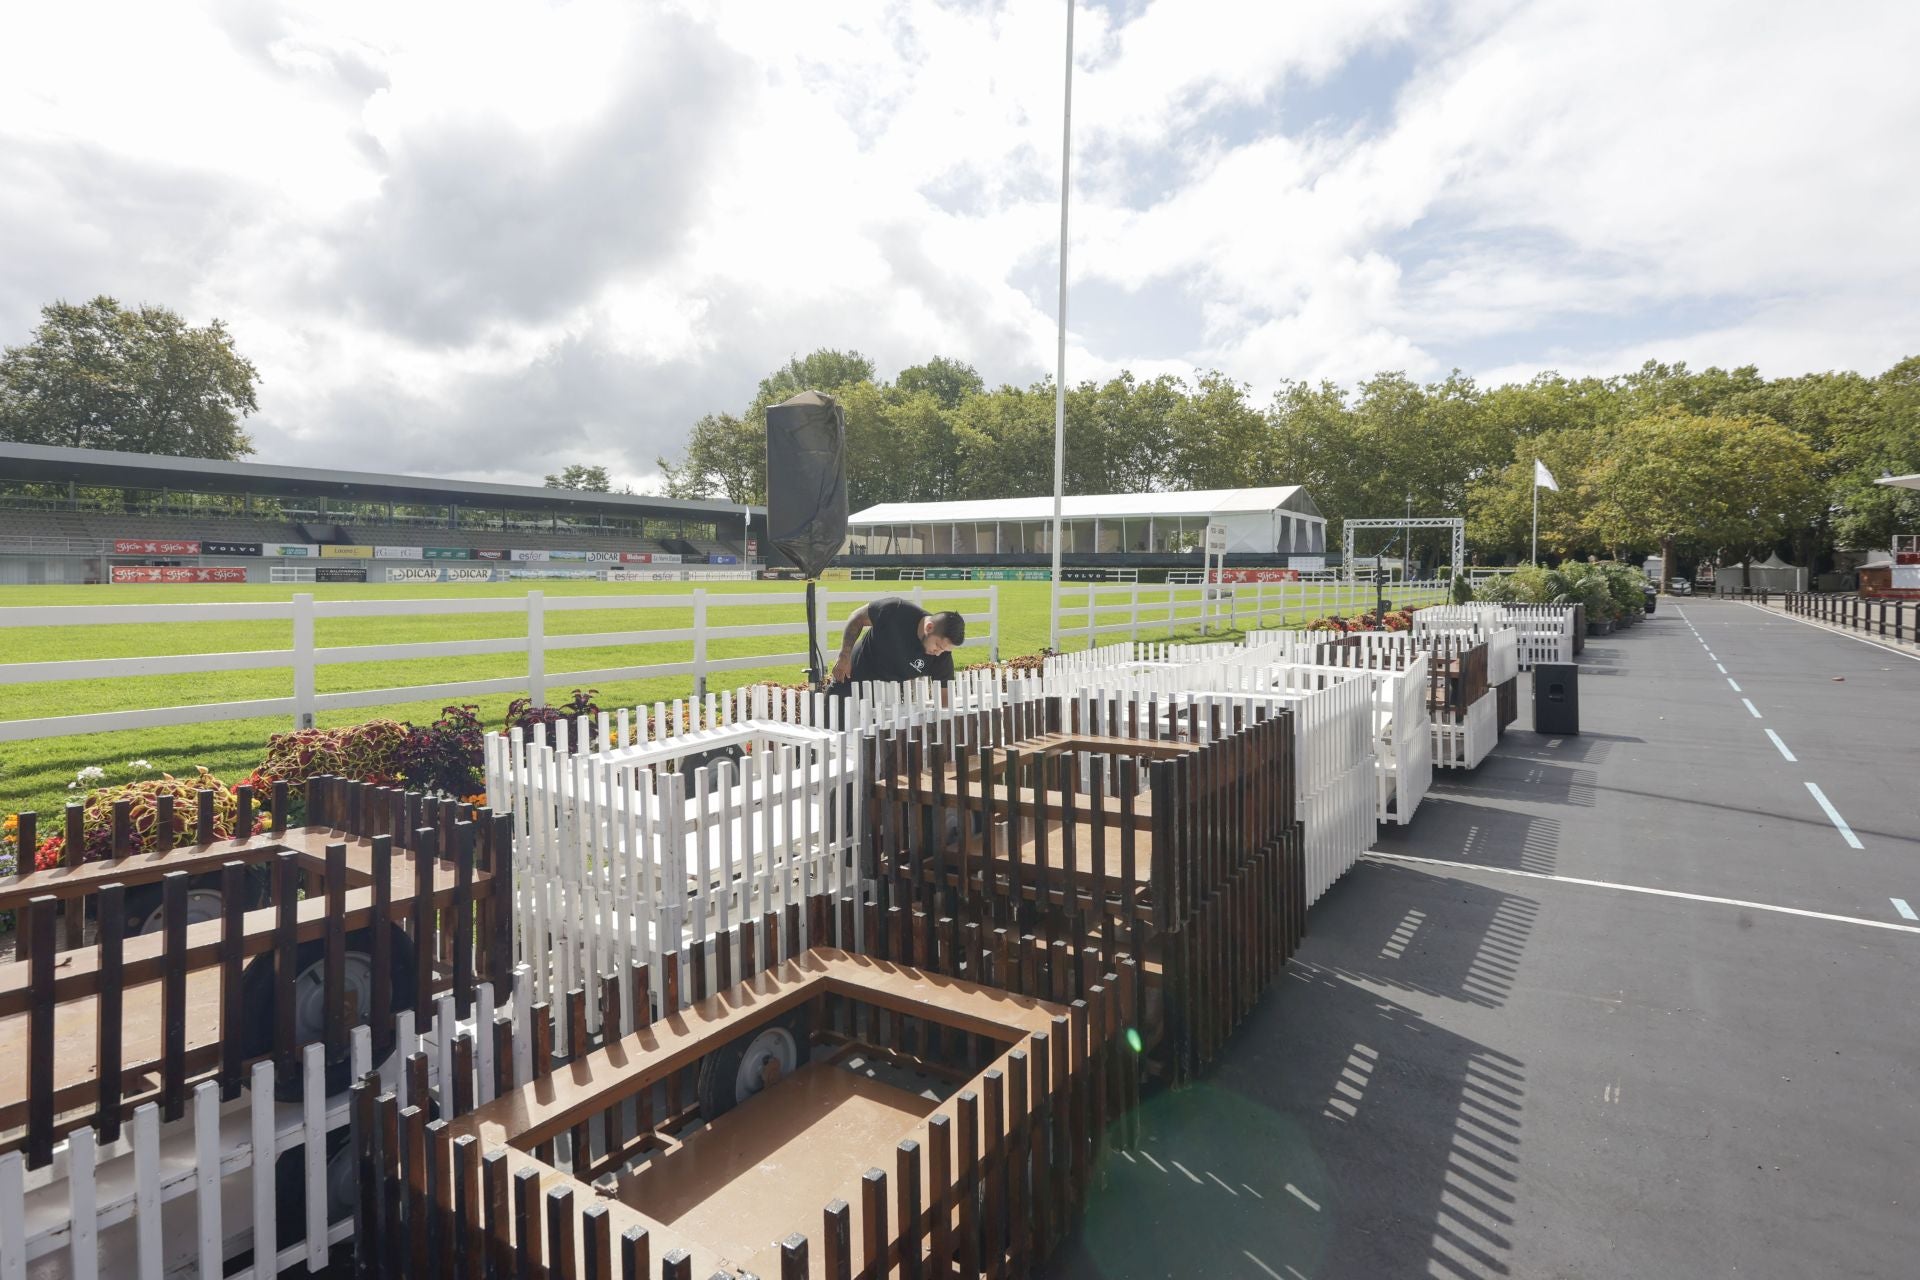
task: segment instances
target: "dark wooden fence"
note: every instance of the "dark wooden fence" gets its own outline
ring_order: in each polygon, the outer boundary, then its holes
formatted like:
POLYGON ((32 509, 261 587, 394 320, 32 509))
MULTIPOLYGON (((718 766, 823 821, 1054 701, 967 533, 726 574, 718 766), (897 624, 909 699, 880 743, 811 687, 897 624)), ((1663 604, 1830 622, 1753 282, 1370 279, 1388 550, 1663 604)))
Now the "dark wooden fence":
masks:
MULTIPOLYGON (((1823 593, 1782 593, 1779 597, 1788 612, 1849 630, 1899 641, 1920 640, 1920 600, 1823 593)), ((1751 595, 1764 604, 1768 602, 1768 593, 1760 592, 1751 595)))

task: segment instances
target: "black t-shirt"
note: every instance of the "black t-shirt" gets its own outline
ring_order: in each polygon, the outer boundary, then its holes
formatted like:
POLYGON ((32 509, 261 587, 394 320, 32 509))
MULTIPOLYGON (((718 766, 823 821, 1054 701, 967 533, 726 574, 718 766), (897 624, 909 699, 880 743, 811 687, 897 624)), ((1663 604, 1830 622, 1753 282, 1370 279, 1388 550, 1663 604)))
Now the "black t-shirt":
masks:
POLYGON ((851 676, 853 681, 880 681, 903 682, 925 677, 943 682, 953 680, 954 670, 951 652, 935 656, 926 653, 918 628, 929 613, 906 599, 891 597, 873 601, 867 608, 869 626, 857 642, 852 659, 851 676))

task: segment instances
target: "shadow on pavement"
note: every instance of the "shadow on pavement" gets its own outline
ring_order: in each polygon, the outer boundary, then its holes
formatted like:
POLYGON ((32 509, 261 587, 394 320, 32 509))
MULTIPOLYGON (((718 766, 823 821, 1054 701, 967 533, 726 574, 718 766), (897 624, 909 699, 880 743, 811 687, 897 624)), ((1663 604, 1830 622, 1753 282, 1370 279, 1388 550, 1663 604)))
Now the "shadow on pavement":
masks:
POLYGON ((1423 872, 1363 863, 1316 908, 1312 937, 1214 1075, 1186 1091, 1153 1093, 1143 1107, 1141 1153, 1108 1156, 1083 1225, 1046 1275, 1077 1280, 1143 1280, 1147 1277, 1272 1276, 1293 1280, 1426 1275, 1473 1277, 1508 1276, 1526 1079, 1524 1062, 1438 1026, 1379 990, 1384 986, 1496 1008, 1505 1001, 1537 907, 1533 900, 1423 872))
POLYGON ((1558 819, 1476 804, 1467 799, 1474 792, 1461 792, 1462 798, 1431 795, 1421 803, 1412 827, 1383 826, 1376 847, 1383 852, 1472 863, 1491 867, 1551 874, 1556 873, 1562 826, 1558 819))

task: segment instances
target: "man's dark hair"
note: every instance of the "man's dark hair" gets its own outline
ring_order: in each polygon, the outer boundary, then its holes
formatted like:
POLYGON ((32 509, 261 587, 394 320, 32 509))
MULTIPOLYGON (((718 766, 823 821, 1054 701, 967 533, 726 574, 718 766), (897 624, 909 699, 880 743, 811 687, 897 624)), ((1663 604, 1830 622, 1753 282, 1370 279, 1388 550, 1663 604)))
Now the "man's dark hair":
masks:
POLYGON ((933 624, 932 633, 948 640, 955 646, 965 645, 966 627, 964 616, 958 612, 948 611, 932 615, 933 624))

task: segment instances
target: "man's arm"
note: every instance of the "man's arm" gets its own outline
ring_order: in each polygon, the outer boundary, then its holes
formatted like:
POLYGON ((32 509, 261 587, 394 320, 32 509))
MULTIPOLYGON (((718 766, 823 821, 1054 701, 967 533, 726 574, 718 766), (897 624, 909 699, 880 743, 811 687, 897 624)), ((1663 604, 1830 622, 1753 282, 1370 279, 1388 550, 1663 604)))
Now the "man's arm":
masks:
POLYGON ((850 678, 852 657, 856 643, 861 633, 869 624, 868 606, 863 606, 850 616, 843 632, 843 644, 832 666, 830 680, 834 683, 844 683, 850 678))

